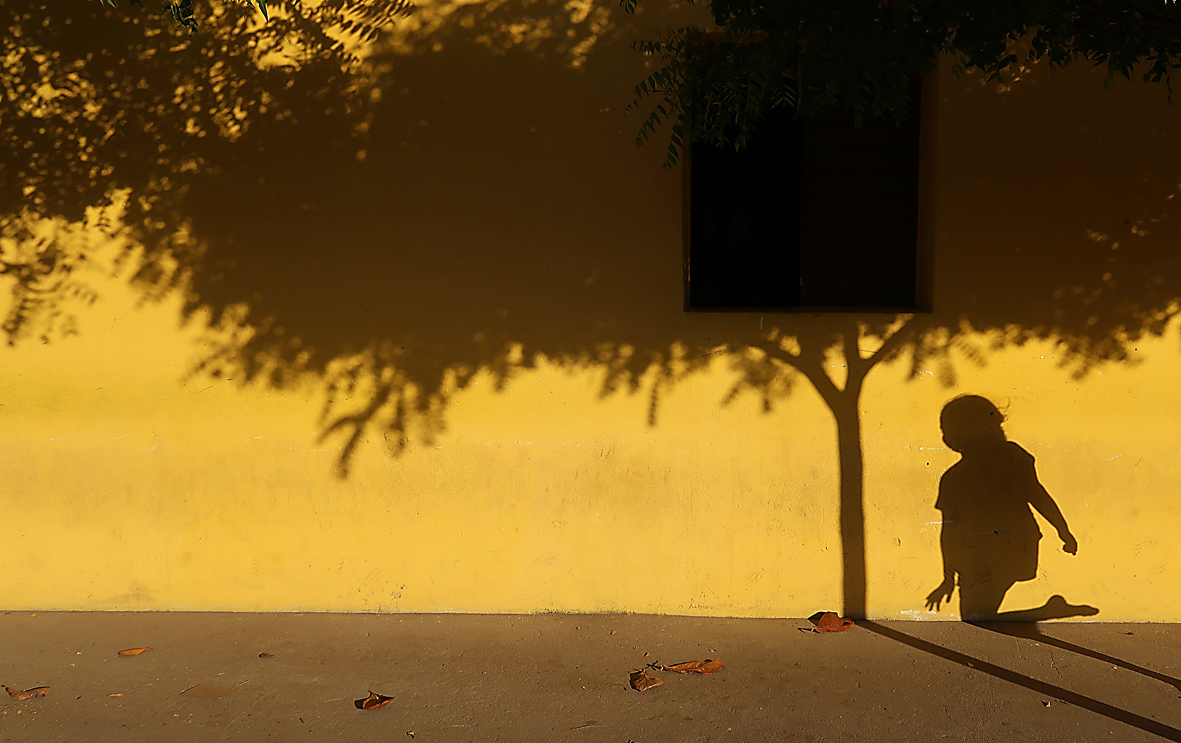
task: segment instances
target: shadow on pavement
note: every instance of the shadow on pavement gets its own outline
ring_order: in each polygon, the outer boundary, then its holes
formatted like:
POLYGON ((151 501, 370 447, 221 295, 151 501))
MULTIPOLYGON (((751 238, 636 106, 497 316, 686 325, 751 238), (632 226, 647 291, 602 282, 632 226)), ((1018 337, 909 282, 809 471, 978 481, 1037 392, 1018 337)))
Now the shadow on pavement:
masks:
POLYGON ((1025 622, 968 622, 973 625, 984 629, 1013 637, 1028 639, 1049 645, 1132 671, 1167 684, 1181 691, 1181 680, 1137 665, 1116 657, 1051 636, 1042 634, 1037 624, 1025 622))
MULTIPOLYGON (((878 635, 1033 691, 1096 713, 1171 741, 1181 741, 1181 730, 1110 705, 1095 699, 1062 688, 906 634, 897 630, 869 620, 859 620, 857 625, 878 635)), ((1113 659, 1106 655, 1038 635, 1049 643, 1140 672, 1174 685, 1177 680, 1113 659)))

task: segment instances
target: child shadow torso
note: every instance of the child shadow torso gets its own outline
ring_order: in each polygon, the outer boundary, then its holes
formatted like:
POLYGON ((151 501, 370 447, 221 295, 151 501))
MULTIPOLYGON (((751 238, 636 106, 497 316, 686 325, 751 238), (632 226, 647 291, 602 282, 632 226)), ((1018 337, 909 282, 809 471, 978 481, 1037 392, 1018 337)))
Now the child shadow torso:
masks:
POLYGON ((957 573, 962 618, 981 618, 995 616, 1006 593, 1015 583, 1034 579, 1037 575, 1039 543, 1042 535, 1029 508, 1029 496, 1038 486, 1032 455, 1013 442, 1002 441, 976 449, 950 468, 942 478, 936 508, 942 512, 946 537, 944 559, 957 573))

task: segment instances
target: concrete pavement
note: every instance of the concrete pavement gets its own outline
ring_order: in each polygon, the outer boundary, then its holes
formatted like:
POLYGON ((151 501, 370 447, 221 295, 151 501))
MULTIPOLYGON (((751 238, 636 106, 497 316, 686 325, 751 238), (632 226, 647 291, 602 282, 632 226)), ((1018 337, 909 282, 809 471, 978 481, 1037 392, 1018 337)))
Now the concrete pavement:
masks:
POLYGON ((11 612, 0 615, 0 683, 22 689, 48 684, 50 695, 22 702, 0 695, 0 741, 554 741, 578 743, 670 743, 684 741, 1181 741, 1181 629, 1176 625, 1114 624, 1043 624, 990 628, 950 622, 865 622, 842 634, 820 635, 802 631, 812 625, 801 619, 752 620, 630 615, 391 615, 11 612), (726 667, 713 676, 683 676, 653 671, 665 684, 642 694, 628 687, 629 672, 656 660, 666 663, 717 657, 726 667), (370 690, 396 698, 379 711, 359 711, 352 703, 370 690), (145 646, 153 650, 122 658, 117 650, 145 646))

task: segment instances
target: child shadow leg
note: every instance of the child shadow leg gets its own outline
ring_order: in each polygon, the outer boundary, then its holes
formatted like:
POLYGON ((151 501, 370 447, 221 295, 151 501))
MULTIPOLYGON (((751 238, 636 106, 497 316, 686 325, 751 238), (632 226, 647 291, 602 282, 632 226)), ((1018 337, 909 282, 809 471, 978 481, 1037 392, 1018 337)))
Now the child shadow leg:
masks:
POLYGON ((1055 619, 1098 615, 1098 608, 1087 605, 1074 605, 1069 603, 1060 595, 1052 595, 1043 606, 1031 609, 999 612, 989 621, 1004 622, 1037 622, 1055 619))

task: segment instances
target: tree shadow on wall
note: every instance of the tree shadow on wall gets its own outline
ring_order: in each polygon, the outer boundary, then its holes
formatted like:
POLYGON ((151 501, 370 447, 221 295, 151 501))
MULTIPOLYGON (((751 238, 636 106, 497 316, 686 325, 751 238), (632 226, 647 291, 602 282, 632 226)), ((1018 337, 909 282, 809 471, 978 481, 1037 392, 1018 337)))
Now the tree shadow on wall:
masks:
POLYGON ((397 452, 416 434, 428 439, 444 427, 449 400, 484 372, 502 389, 519 373, 543 362, 602 375, 601 393, 645 391, 654 424, 663 389, 714 364, 729 363, 736 377, 730 399, 755 394, 768 410, 806 379, 833 411, 840 468, 845 613, 864 617, 866 604, 860 393, 871 369, 905 357, 910 377, 932 368, 953 388, 957 363, 984 363, 991 351, 1035 341, 1054 343, 1064 375, 1082 376, 1102 362, 1134 363, 1139 340, 1164 333, 1181 299, 1181 236, 1169 216, 1181 166, 1180 121, 1159 90, 1124 84, 1104 93, 1094 71, 1069 68, 1049 83, 1044 69, 1002 95, 970 78, 928 81, 955 105, 925 110, 923 251, 939 250, 930 275, 935 311, 929 314, 783 314, 764 317, 682 313, 679 174, 661 171, 662 151, 634 148, 635 122, 621 115, 645 69, 629 42, 681 20, 548 1, 475 4, 400 19, 397 3, 325 2, 338 13, 369 7, 382 31, 339 48, 321 29, 346 21, 285 16, 265 28, 221 6, 192 40, 171 36, 165 19, 111 16, 89 2, 74 10, 73 27, 43 25, 14 0, 0 0, 0 13, 24 32, 3 42, 26 49, 4 68, 21 115, 4 118, 5 162, 17 163, 0 188, 4 215, 77 215, 118 188, 129 194, 120 235, 148 251, 137 280, 149 297, 181 288, 190 313, 209 311, 211 348, 195 372, 284 387, 312 378, 323 385, 322 435, 341 444, 341 472, 366 438, 383 439, 397 452), (49 94, 34 93, 38 74, 51 82, 49 94))
POLYGON ((13 0, 1 0, 0 20, 7 32, 0 39, 0 95, 8 102, 0 123, 0 272, 12 281, 12 302, 2 330, 12 343, 38 329, 45 339, 55 330, 71 329, 62 307, 74 298, 93 299, 80 276, 97 255, 111 248, 144 266, 135 279, 153 297, 183 285, 201 264, 200 240, 194 237, 184 201, 191 187, 217 177, 246 147, 258 147, 258 134, 308 123, 334 130, 350 130, 367 89, 357 50, 379 30, 409 12, 409 0, 325 0, 295 15, 280 10, 266 23, 248 7, 217 2, 208 9, 209 24, 195 37, 174 25, 169 12, 121 11, 88 2, 53 15, 13 0))

